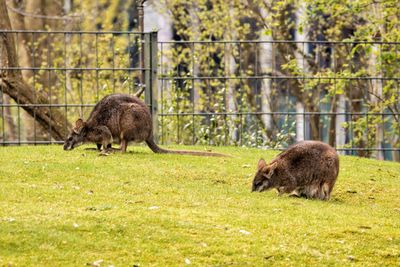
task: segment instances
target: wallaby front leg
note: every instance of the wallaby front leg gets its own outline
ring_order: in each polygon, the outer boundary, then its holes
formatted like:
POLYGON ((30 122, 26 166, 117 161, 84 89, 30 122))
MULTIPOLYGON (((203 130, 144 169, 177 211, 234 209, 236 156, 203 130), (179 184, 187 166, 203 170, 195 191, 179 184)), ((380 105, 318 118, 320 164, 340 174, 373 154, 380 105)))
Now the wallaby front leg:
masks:
POLYGON ((125 153, 126 152, 127 146, 127 141, 124 139, 121 140, 120 149, 122 153, 125 153))

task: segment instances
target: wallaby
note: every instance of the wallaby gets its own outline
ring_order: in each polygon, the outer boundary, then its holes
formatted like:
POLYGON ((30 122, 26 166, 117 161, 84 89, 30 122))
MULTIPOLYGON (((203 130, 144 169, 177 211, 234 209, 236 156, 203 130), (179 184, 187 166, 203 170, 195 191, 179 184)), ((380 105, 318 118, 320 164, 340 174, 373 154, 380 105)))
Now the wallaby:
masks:
POLYGON ((126 152, 127 146, 129 142, 141 142, 145 141, 152 151, 156 153, 163 153, 184 154, 204 156, 228 156, 223 154, 217 153, 192 151, 172 150, 161 149, 154 141, 152 129, 152 122, 151 115, 148 108, 144 102, 137 97, 126 94, 112 94, 105 97, 96 104, 89 117, 86 122, 81 119, 77 120, 75 125, 64 143, 64 150, 70 150, 86 142, 92 142, 97 144, 97 148, 106 151, 111 148, 113 140, 119 141, 121 152, 126 152))
POLYGON ((286 150, 279 154, 268 164, 262 159, 259 160, 256 174, 252 186, 252 191, 256 191, 260 192, 269 189, 276 188, 280 195, 284 193, 290 193, 296 196, 300 196, 308 198, 317 198, 323 200, 328 200, 336 181, 339 171, 339 159, 335 149, 327 144, 317 141, 302 141, 291 146, 286 150))

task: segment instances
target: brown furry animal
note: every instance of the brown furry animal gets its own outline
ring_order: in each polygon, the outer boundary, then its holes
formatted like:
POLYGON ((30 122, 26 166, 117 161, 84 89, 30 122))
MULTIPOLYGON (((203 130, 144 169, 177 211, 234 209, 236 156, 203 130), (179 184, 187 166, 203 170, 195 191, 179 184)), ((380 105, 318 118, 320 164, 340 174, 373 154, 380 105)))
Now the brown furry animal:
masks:
POLYGON ((339 159, 335 149, 327 144, 317 141, 303 141, 291 146, 277 156, 268 164, 261 158, 258 163, 258 170, 253 181, 252 190, 259 192, 273 188, 277 189, 279 194, 288 193, 298 196, 303 196, 309 198, 315 198, 323 200, 328 200, 337 178, 339 171, 339 159))
POLYGON ((152 121, 150 112, 146 104, 137 97, 125 94, 112 94, 105 97, 97 103, 86 122, 79 118, 64 144, 64 150, 70 150, 86 142, 91 142, 96 143, 99 150, 103 147, 103 151, 111 150, 111 145, 114 140, 120 143, 120 150, 125 153, 129 142, 141 142, 145 141, 152 151, 156 153, 165 153, 184 154, 204 156, 227 156, 222 154, 216 153, 189 151, 177 151, 162 149, 154 142, 152 127, 152 121))

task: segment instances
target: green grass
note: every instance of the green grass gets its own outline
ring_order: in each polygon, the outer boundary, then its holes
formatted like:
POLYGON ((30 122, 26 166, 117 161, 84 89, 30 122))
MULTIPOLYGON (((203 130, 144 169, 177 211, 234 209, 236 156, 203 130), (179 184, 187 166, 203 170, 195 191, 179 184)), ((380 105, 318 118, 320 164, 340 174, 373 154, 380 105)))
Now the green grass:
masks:
MULTIPOLYGON (((82 266, 103 259, 101 266, 182 266, 188 263, 197 266, 261 266, 265 265, 288 266, 354 265, 365 266, 400 266, 400 164, 353 157, 341 157, 340 174, 330 202, 276 196, 276 192, 251 193, 250 189, 257 162, 260 157, 270 160, 278 152, 239 148, 216 148, 215 151, 235 155, 231 158, 209 158, 190 156, 153 154, 147 147, 129 147, 130 153, 100 157, 96 151, 86 151, 81 148, 68 152, 63 151, 61 146, 0 147, 0 266, 11 264, 15 266, 82 266)), ((200 147, 185 147, 185 149, 203 149, 200 147)))

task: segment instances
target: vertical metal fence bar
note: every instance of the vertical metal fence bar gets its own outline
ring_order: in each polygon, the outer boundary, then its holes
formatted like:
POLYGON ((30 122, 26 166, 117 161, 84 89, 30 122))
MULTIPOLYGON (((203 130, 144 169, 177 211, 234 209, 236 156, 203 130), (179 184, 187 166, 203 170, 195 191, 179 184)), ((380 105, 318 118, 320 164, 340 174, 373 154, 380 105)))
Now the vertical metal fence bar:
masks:
MULTIPOLYGON (((354 152, 355 152, 353 148, 354 148, 354 142, 353 119, 353 111, 354 113, 353 106, 353 96, 352 94, 353 82, 351 79, 349 83, 350 84, 349 89, 348 96, 349 94, 349 107, 350 113, 349 111, 350 119, 349 123, 350 127, 350 131, 349 139, 351 146, 350 153, 352 156, 354 152)), ((345 46, 349 46, 346 44, 345 44, 345 46)), ((347 47, 346 48, 347 51, 347 47)))
MULTIPOLYGON (((164 64, 163 60, 164 54, 164 50, 163 52, 164 46, 163 48, 164 43, 161 43, 160 52, 160 76, 164 77, 165 76, 164 71, 164 64)), ((161 114, 164 114, 164 79, 161 79, 161 89, 160 87, 161 93, 160 91, 161 97, 160 99, 161 103, 161 114)), ((161 143, 164 144, 165 144, 164 131, 164 116, 161 116, 161 143)))
MULTIPOLYGON (((400 91, 399 80, 395 81, 395 82, 397 90, 396 100, 397 104, 397 110, 400 111, 400 91)), ((397 66, 399 66, 399 59, 398 46, 400 45, 395 45, 395 55, 396 61, 395 59, 396 65, 397 66)), ((400 114, 398 114, 398 118, 400 119, 400 114)), ((400 135, 400 132, 397 133, 400 135)), ((400 129, 400 126, 399 127, 400 129)))
MULTIPOLYGON (((224 45, 224 50, 223 54, 224 62, 224 68, 223 75, 227 77, 226 70, 229 69, 229 60, 227 57, 227 52, 226 48, 227 44, 225 42, 224 45)), ((226 146, 228 141, 229 129, 228 127, 227 116, 225 113, 224 118, 224 128, 223 126, 224 132, 224 145, 226 146)), ((226 114, 228 112, 227 105, 227 79, 224 79, 224 100, 223 98, 224 104, 223 110, 226 114)))
POLYGON ((112 58, 112 92, 115 93, 115 46, 114 33, 112 33, 111 36, 112 36, 111 39, 112 58))
POLYGON ((151 42, 150 35, 146 33, 143 34, 142 50, 144 54, 144 64, 142 72, 143 70, 144 72, 145 100, 146 105, 148 106, 150 110, 152 109, 151 104, 152 106, 152 102, 151 79, 151 73, 149 70, 151 67, 150 58, 151 60, 151 50, 150 45, 151 47, 151 42))
MULTIPOLYGON (((243 90, 242 91, 243 85, 242 87, 243 82, 241 78, 239 80, 239 84, 240 96, 239 103, 241 104, 238 110, 241 113, 240 118, 240 144, 242 147, 243 143, 243 127, 242 114, 243 110, 242 108, 243 90)), ((240 77, 242 77, 242 60, 241 62, 242 56, 241 43, 238 43, 239 48, 239 52, 238 56, 239 56, 238 60, 239 64, 239 70, 238 72, 240 77)))
MULTIPOLYGON (((181 63, 179 62, 176 67, 176 76, 178 77, 177 81, 176 79, 171 82, 174 84, 171 84, 172 88, 175 88, 176 94, 176 114, 177 126, 177 142, 179 145, 180 141, 180 118, 179 113, 181 112, 180 107, 180 99, 181 93, 180 82, 179 84, 180 79, 179 78, 181 77, 180 68, 181 63)), ((181 45, 183 44, 179 44, 179 46, 181 45)))
MULTIPOLYGON (((36 33, 32 32, 32 38, 31 47, 32 45, 31 53, 32 63, 32 67, 35 68, 35 50, 36 52, 35 45, 35 34, 36 33)), ((37 104, 36 84, 36 70, 34 69, 32 70, 33 74, 33 90, 34 100, 34 104, 37 104)), ((37 126, 36 119, 36 106, 34 109, 33 119, 34 135, 34 142, 36 146, 37 138, 37 129, 36 124, 37 126)))
MULTIPOLYGON (((4 91, 2 83, 0 89, 1 99, 1 109, 2 127, 2 139, 3 147, 6 143, 6 136, 5 121, 5 117, 4 112, 5 114, 4 108, 5 110, 4 101, 4 91)), ((0 49, 0 53, 2 50, 3 49, 0 49)))
MULTIPOLYGON (((382 133, 382 138, 383 139, 379 140, 379 145, 378 149, 380 149, 380 151, 378 151, 379 155, 379 159, 385 159, 385 154, 382 148, 384 148, 385 142, 385 115, 382 113, 386 111, 381 106, 380 111, 382 114, 382 118, 381 116, 382 122, 381 121, 382 133)), ((383 79, 382 80, 383 74, 383 61, 384 61, 382 53, 383 46, 381 42, 380 47, 379 53, 380 55, 380 60, 379 79, 380 87, 378 88, 382 89, 378 92, 380 98, 382 98, 384 93, 383 90, 385 83, 383 79)), ((369 141, 367 138, 367 142, 369 141)), ((380 101, 382 100, 377 100, 380 101)))
MULTIPOLYGON (((0 84, 0 100, 1 118, 1 122, 2 126, 1 131, 1 135, 4 136, 5 129, 4 128, 4 114, 3 110, 4 106, 3 95, 3 86, 4 85, 0 84)), ((4 138, 3 136, 1 140, 0 140, 2 145, 4 146, 5 142, 4 138)), ((3 49, 0 49, 0 58, 4 57, 3 56, 3 49)))
POLYGON ((96 102, 100 101, 99 100, 99 68, 98 51, 98 32, 96 32, 95 35, 95 58, 96 68, 95 72, 96 78, 96 102))
POLYGON ((79 85, 80 101, 80 117, 83 117, 83 101, 84 103, 83 96, 83 89, 84 75, 84 71, 82 65, 82 46, 83 38, 82 33, 79 33, 79 50, 80 58, 79 63, 80 71, 79 69, 80 77, 79 85))
MULTIPOLYGON (((284 99, 285 105, 284 110, 285 108, 286 115, 282 116, 283 118, 283 122, 281 132, 282 130, 282 132, 286 130, 289 134, 288 116, 289 117, 288 113, 290 108, 289 97, 290 93, 289 90, 289 86, 288 84, 292 81, 290 80, 286 81, 285 80, 284 91, 284 99)), ((287 45, 286 47, 285 45, 286 54, 289 54, 289 45, 287 45)), ((304 69, 303 70, 304 72, 304 69)))
MULTIPOLYGON (((20 104, 20 100, 18 96, 17 105, 18 105, 17 110, 18 131, 18 144, 21 144, 21 123, 20 104)), ((16 35, 16 51, 17 59, 19 56, 19 51, 18 46, 19 48, 18 42, 19 44, 18 36, 18 32, 16 35)), ((12 119, 11 117, 10 120, 12 119)), ((16 67, 15 65, 14 67, 16 67)))
POLYGON ((151 57, 150 60, 151 67, 150 71, 151 78, 149 86, 151 87, 151 109, 153 128, 153 133, 155 142, 158 142, 159 138, 158 119, 158 43, 157 32, 150 32, 150 41, 151 39, 150 48, 151 57))
MULTIPOLYGON (((0 84, 0 99, 1 117, 1 125, 2 123, 1 134, 2 136, 1 143, 4 147, 5 144, 5 140, 4 136, 5 132, 4 123, 4 107, 3 88, 3 84, 0 84)), ((4 57, 3 56, 3 49, 0 49, 0 58, 4 57)))
POLYGON ((65 122, 65 128, 67 128, 68 122, 68 116, 67 107, 68 103, 67 98, 67 54, 66 41, 67 35, 68 34, 64 33, 64 69, 65 67, 64 74, 64 104, 65 122))
MULTIPOLYGON (((258 84, 259 83, 259 79, 257 78, 253 80, 253 84, 255 84, 255 110, 258 111, 256 112, 261 111, 261 107, 259 107, 258 103, 260 102, 259 100, 260 92, 258 84)), ((255 55, 254 64, 254 74, 256 78, 259 74, 258 67, 258 58, 259 44, 255 43, 254 46, 255 55)), ((257 115, 256 115, 252 117, 255 117, 256 132, 255 139, 255 147, 258 147, 259 126, 259 125, 261 122, 262 121, 258 119, 257 115)), ((261 119, 261 116, 258 117, 261 119)))
POLYGON ((47 74, 47 85, 49 92, 49 112, 50 116, 49 127, 49 140, 50 144, 52 140, 51 136, 52 130, 51 126, 52 116, 52 111, 51 107, 52 101, 52 92, 50 84, 50 79, 51 73, 50 66, 51 68, 50 61, 50 37, 51 35, 48 31, 47 36, 47 69, 48 67, 47 74))
MULTIPOLYGON (((208 101, 207 102, 207 109, 206 107, 207 112, 209 112, 212 110, 211 105, 211 99, 212 99, 211 95, 212 95, 210 83, 210 79, 207 78, 206 83, 207 87, 206 89, 208 101)), ((212 131, 211 118, 210 113, 208 113, 207 117, 206 115, 208 127, 208 145, 212 144, 211 143, 212 135, 212 131)), ((212 75, 212 71, 210 67, 210 60, 211 56, 208 56, 207 59, 208 74, 207 74, 210 78, 212 75)), ((210 48, 211 42, 207 42, 206 44, 207 48, 207 54, 210 55, 210 48)))
POLYGON ((144 45, 145 71, 145 101, 147 105, 150 109, 152 115, 153 131, 153 135, 156 142, 158 141, 158 105, 157 100, 158 96, 157 75, 157 59, 158 55, 157 42, 157 35, 156 31, 151 33, 144 33, 144 45))
POLYGON ((241 111, 240 116, 240 146, 244 145, 243 144, 243 114, 241 111))
MULTIPOLYGON (((306 117, 304 112, 306 111, 305 106, 303 109, 303 140, 307 140, 308 139, 306 135, 306 125, 307 125, 306 121, 306 117)), ((305 64, 304 57, 302 57, 302 66, 303 72, 302 76, 303 84, 304 89, 306 86, 306 81, 304 72, 305 68, 305 64)), ((305 54, 305 42, 302 42, 302 53, 305 54)), ((303 89, 303 93, 304 95, 304 91, 303 89)))
POLYGON ((195 78, 194 80, 195 72, 195 51, 194 46, 195 46, 194 42, 191 42, 191 56, 192 54, 191 60, 192 64, 191 65, 191 76, 193 77, 191 81, 192 86, 191 91, 192 110, 192 145, 196 144, 195 143, 195 115, 194 117, 195 109, 195 104, 196 106, 195 100, 196 102, 195 95, 195 78))
MULTIPOLYGON (((131 34, 129 33, 127 33, 128 42, 128 46, 127 57, 128 55, 127 65, 128 67, 132 67, 133 63, 132 57, 133 59, 132 51, 132 47, 131 34)), ((132 76, 132 72, 131 70, 127 70, 128 74, 127 74, 129 82, 128 87, 128 94, 133 94, 134 90, 134 83, 135 83, 132 76)))

